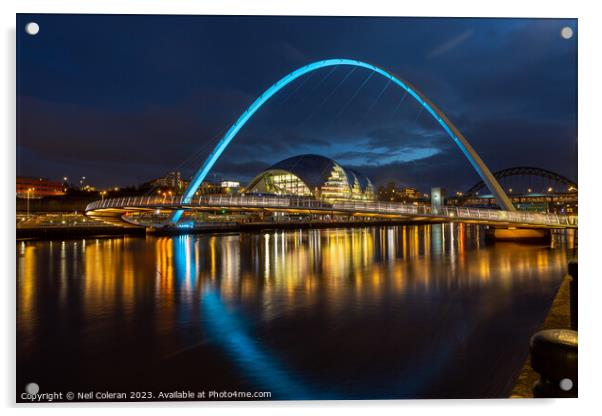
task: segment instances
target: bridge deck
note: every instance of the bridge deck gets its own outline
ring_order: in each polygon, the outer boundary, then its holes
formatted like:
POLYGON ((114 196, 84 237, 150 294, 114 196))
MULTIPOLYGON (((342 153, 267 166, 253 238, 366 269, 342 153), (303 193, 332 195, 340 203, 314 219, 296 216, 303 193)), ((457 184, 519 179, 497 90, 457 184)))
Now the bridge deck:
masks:
POLYGON ((209 210, 224 209, 240 211, 276 211, 280 212, 343 215, 430 222, 450 221, 527 228, 578 228, 578 216, 572 216, 527 212, 514 212, 498 210, 461 207, 445 207, 436 212, 431 207, 397 203, 362 201, 327 202, 303 198, 288 197, 235 195, 237 196, 201 196, 188 201, 183 197, 162 197, 152 196, 113 198, 90 203, 86 208, 86 215, 109 222, 132 225, 122 217, 127 213, 157 210, 209 210))

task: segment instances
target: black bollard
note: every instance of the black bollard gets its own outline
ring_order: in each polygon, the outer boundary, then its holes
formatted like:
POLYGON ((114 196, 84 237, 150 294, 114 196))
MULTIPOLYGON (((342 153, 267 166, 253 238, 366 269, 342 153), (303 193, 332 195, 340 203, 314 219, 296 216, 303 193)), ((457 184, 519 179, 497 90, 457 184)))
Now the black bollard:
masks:
POLYGON ((571 329, 578 331, 578 265, 577 260, 571 260, 568 265, 568 273, 571 277, 570 288, 570 311, 571 329))
POLYGON ((577 397, 577 354, 578 336, 576 331, 565 329, 551 329, 537 332, 531 339, 530 343, 531 357, 531 367, 540 374, 540 378, 533 387, 534 398, 566 398, 577 397))

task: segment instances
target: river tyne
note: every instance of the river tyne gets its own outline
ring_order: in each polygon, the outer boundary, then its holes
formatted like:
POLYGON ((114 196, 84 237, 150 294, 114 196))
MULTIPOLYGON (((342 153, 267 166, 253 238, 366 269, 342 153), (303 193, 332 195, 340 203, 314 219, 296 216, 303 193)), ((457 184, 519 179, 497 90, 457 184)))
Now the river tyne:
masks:
POLYGON ((555 234, 551 246, 513 243, 485 243, 484 228, 461 224, 436 224, 432 225, 310 230, 269 230, 256 233, 204 234, 167 237, 121 237, 42 241, 17 241, 17 393, 30 381, 40 385, 40 393, 97 391, 157 393, 176 390, 270 392, 272 399, 363 399, 508 397, 528 353, 528 339, 540 327, 566 271, 567 261, 576 256, 574 238, 555 234))

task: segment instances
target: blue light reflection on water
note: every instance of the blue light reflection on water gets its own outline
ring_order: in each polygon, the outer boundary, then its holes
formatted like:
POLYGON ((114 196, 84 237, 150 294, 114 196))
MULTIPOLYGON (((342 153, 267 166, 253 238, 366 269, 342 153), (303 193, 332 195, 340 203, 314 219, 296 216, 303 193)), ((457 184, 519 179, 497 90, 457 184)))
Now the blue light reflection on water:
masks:
POLYGON ((205 321, 212 340, 220 345, 228 354, 232 360, 246 376, 252 379, 263 389, 271 392, 278 398, 282 399, 293 398, 298 400, 316 398, 319 394, 310 392, 297 378, 292 376, 293 372, 277 359, 274 353, 267 351, 260 343, 247 333, 244 320, 237 316, 236 312, 229 310, 220 298, 218 293, 209 287, 204 287, 202 301, 202 309, 206 317, 205 321))
MULTIPOLYGON (((274 353, 268 351, 248 333, 246 321, 232 308, 228 308, 221 299, 219 293, 207 283, 202 290, 202 295, 200 303, 204 324, 212 342, 217 345, 219 349, 226 351, 240 371, 253 380, 266 391, 270 391, 279 398, 285 399, 291 397, 298 399, 316 398, 320 395, 316 393, 310 394, 305 386, 291 376, 291 371, 278 361, 274 353)), ((192 236, 176 236, 173 240, 174 248, 173 254, 177 280, 179 285, 193 291, 197 274, 195 268, 196 262, 192 236)), ((188 322, 189 318, 187 314, 191 308, 180 308, 179 320, 183 326, 188 322)))

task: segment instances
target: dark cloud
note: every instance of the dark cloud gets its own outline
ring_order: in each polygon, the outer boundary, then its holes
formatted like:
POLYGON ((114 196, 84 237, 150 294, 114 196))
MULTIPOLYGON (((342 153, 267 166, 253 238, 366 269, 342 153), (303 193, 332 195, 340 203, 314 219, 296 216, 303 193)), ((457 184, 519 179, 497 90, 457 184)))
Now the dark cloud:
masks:
POLYGON ((476 173, 460 155, 451 156, 440 153, 426 158, 401 163, 397 162, 378 166, 371 165, 349 166, 354 169, 362 172, 370 177, 378 184, 385 184, 392 181, 405 186, 415 187, 427 193, 431 187, 443 186, 452 191, 462 191, 480 180, 476 173))

